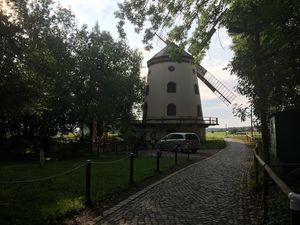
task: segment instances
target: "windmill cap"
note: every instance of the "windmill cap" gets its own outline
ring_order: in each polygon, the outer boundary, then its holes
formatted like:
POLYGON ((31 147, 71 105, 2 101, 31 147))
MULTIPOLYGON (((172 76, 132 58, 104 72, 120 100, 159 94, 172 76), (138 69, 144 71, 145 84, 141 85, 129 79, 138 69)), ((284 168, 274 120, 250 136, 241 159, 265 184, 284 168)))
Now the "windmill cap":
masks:
POLYGON ((184 50, 183 50, 181 58, 179 60, 177 59, 172 59, 170 56, 170 51, 172 51, 172 48, 176 48, 176 46, 172 45, 167 45, 166 47, 161 50, 161 51, 156 54, 149 60, 147 62, 148 67, 154 64, 165 62, 186 62, 190 63, 191 62, 193 58, 189 53, 184 50))

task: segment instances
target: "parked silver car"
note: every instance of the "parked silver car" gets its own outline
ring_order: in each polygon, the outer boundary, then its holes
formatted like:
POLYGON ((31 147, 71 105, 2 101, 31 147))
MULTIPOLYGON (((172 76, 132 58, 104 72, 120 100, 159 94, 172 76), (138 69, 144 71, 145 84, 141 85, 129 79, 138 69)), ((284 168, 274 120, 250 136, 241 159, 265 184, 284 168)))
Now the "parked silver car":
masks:
POLYGON ((200 145, 200 140, 198 136, 194 133, 170 133, 157 142, 157 146, 159 150, 166 151, 175 151, 177 146, 179 151, 191 151, 194 153, 199 149, 200 145))

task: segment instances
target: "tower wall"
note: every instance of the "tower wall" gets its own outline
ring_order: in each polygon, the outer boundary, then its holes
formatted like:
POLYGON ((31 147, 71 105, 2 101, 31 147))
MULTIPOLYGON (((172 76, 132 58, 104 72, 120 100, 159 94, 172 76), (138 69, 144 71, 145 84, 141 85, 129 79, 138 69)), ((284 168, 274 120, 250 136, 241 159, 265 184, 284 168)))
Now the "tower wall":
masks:
POLYGON ((187 62, 183 62, 179 63, 170 61, 153 64, 149 66, 149 70, 147 82, 147 85, 149 85, 149 90, 148 95, 145 96, 145 103, 147 103, 147 111, 145 119, 149 119, 161 117, 168 117, 167 112, 167 108, 168 104, 176 104, 176 115, 170 117, 174 118, 179 117, 203 117, 197 78, 194 72, 194 66, 187 62), (169 82, 174 82, 176 85, 176 93, 167 93, 167 87, 169 82), (196 86, 199 94, 195 94, 195 84, 196 86), (201 106, 197 109, 197 105, 201 106), (197 113, 200 109, 200 114, 197 113))

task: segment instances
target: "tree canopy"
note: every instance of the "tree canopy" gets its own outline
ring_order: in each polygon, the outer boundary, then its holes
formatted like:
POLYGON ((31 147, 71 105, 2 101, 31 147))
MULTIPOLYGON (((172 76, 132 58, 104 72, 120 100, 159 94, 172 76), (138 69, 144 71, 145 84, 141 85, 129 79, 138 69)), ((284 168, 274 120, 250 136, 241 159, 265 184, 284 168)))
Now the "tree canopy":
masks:
POLYGON ((142 101, 143 84, 140 78, 141 54, 127 45, 126 40, 114 40, 109 32, 101 31, 97 23, 91 30, 85 25, 79 28, 71 11, 55 4, 53 0, 13 0, 7 2, 7 8, 0 4, 0 104, 0 141, 7 137, 17 135, 31 138, 35 136, 52 135, 58 132, 67 132, 83 124, 90 126, 93 121, 97 119, 99 126, 108 125, 119 127, 133 116, 132 106, 142 101))

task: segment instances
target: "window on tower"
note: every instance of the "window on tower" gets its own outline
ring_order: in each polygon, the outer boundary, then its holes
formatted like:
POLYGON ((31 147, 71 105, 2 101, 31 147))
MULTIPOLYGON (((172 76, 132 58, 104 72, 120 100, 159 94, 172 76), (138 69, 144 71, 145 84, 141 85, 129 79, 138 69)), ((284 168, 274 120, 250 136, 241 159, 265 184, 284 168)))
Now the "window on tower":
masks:
POLYGON ((167 116, 176 116, 176 105, 172 103, 170 104, 168 104, 167 107, 167 116))
POLYGON ((194 91, 196 95, 199 95, 199 89, 197 84, 194 84, 194 91))
POLYGON ((173 66, 169 66, 168 69, 171 73, 172 72, 175 70, 175 67, 173 66))
POLYGON ((148 96, 149 94, 149 85, 146 85, 145 95, 148 96))
POLYGON ((176 93, 176 83, 174 82, 169 82, 167 85, 167 93, 176 93))

